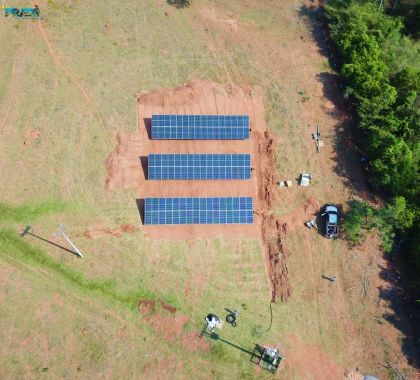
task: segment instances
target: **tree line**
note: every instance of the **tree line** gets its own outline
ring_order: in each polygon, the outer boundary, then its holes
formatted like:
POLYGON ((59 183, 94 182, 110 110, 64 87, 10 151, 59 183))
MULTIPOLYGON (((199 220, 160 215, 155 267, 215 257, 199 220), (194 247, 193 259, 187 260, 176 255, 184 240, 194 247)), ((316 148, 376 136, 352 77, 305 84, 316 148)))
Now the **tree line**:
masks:
POLYGON ((356 242, 362 240, 364 230, 376 227, 382 235, 383 247, 386 252, 392 249, 392 240, 396 235, 402 243, 400 247, 401 256, 409 269, 409 277, 414 290, 420 293, 420 186, 419 177, 420 141, 420 40, 420 1, 407 3, 403 1, 347 0, 328 0, 324 5, 330 36, 338 48, 340 59, 339 72, 343 81, 344 97, 353 105, 357 118, 357 143, 366 160, 367 178, 372 188, 383 195, 389 202, 380 210, 376 210, 364 202, 351 201, 349 214, 344 226, 351 241, 356 242))

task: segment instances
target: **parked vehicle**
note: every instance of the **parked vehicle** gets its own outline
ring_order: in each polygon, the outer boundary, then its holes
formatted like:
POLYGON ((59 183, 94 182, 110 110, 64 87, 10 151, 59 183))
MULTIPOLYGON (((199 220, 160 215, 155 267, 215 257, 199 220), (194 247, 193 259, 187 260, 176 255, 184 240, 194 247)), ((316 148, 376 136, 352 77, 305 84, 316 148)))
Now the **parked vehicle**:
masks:
POLYGON ((330 239, 335 238, 338 236, 338 232, 339 214, 338 209, 336 206, 332 205, 327 205, 322 216, 325 216, 325 236, 330 239))

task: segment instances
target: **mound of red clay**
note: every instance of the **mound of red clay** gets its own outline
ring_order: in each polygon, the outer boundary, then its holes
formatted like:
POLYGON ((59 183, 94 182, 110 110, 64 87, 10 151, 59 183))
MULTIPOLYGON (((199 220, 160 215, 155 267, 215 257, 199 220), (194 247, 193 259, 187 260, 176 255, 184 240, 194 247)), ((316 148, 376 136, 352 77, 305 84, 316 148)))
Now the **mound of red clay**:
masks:
POLYGON ((153 312, 155 309, 156 303, 154 300, 150 300, 144 299, 139 301, 138 309, 141 314, 147 314, 153 312))
POLYGON ((160 301, 161 306, 167 311, 168 311, 173 314, 175 313, 177 309, 174 307, 170 305, 165 303, 162 301, 160 301))

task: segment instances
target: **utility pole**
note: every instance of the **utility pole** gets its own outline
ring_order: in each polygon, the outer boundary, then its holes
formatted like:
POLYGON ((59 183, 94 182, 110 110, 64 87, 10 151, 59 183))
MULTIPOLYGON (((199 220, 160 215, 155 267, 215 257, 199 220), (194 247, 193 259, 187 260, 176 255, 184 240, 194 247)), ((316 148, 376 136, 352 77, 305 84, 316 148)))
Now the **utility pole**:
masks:
POLYGON ((80 251, 72 242, 69 237, 65 234, 64 230, 64 226, 61 224, 59 224, 59 226, 55 234, 57 237, 57 235, 61 235, 69 244, 72 247, 79 257, 83 258, 84 256, 80 251))

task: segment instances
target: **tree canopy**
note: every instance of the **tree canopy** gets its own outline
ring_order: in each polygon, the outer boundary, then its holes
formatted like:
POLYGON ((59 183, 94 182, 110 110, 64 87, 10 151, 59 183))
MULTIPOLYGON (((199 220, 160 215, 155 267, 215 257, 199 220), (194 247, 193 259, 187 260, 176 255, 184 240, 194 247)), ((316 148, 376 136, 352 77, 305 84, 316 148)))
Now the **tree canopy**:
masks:
MULTIPOLYGON (((392 233, 385 226, 390 225, 395 233, 416 244, 418 239, 414 238, 420 223, 420 186, 419 182, 420 138, 420 42, 416 40, 420 35, 420 0, 416 0, 410 5, 404 2, 364 0, 330 0, 324 5, 331 37, 337 46, 340 54, 342 63, 339 70, 344 82, 344 95, 353 105, 358 117, 359 146, 368 159, 368 179, 372 187, 386 198, 392 199, 387 206, 376 212, 365 204, 352 204, 347 223, 347 233, 351 241, 361 240, 361 229, 368 229, 374 226, 388 234, 392 233)), ((407 262, 415 269, 417 278, 420 279, 420 251, 408 242, 404 247, 407 262)), ((388 240, 385 245, 390 248, 388 240)))

